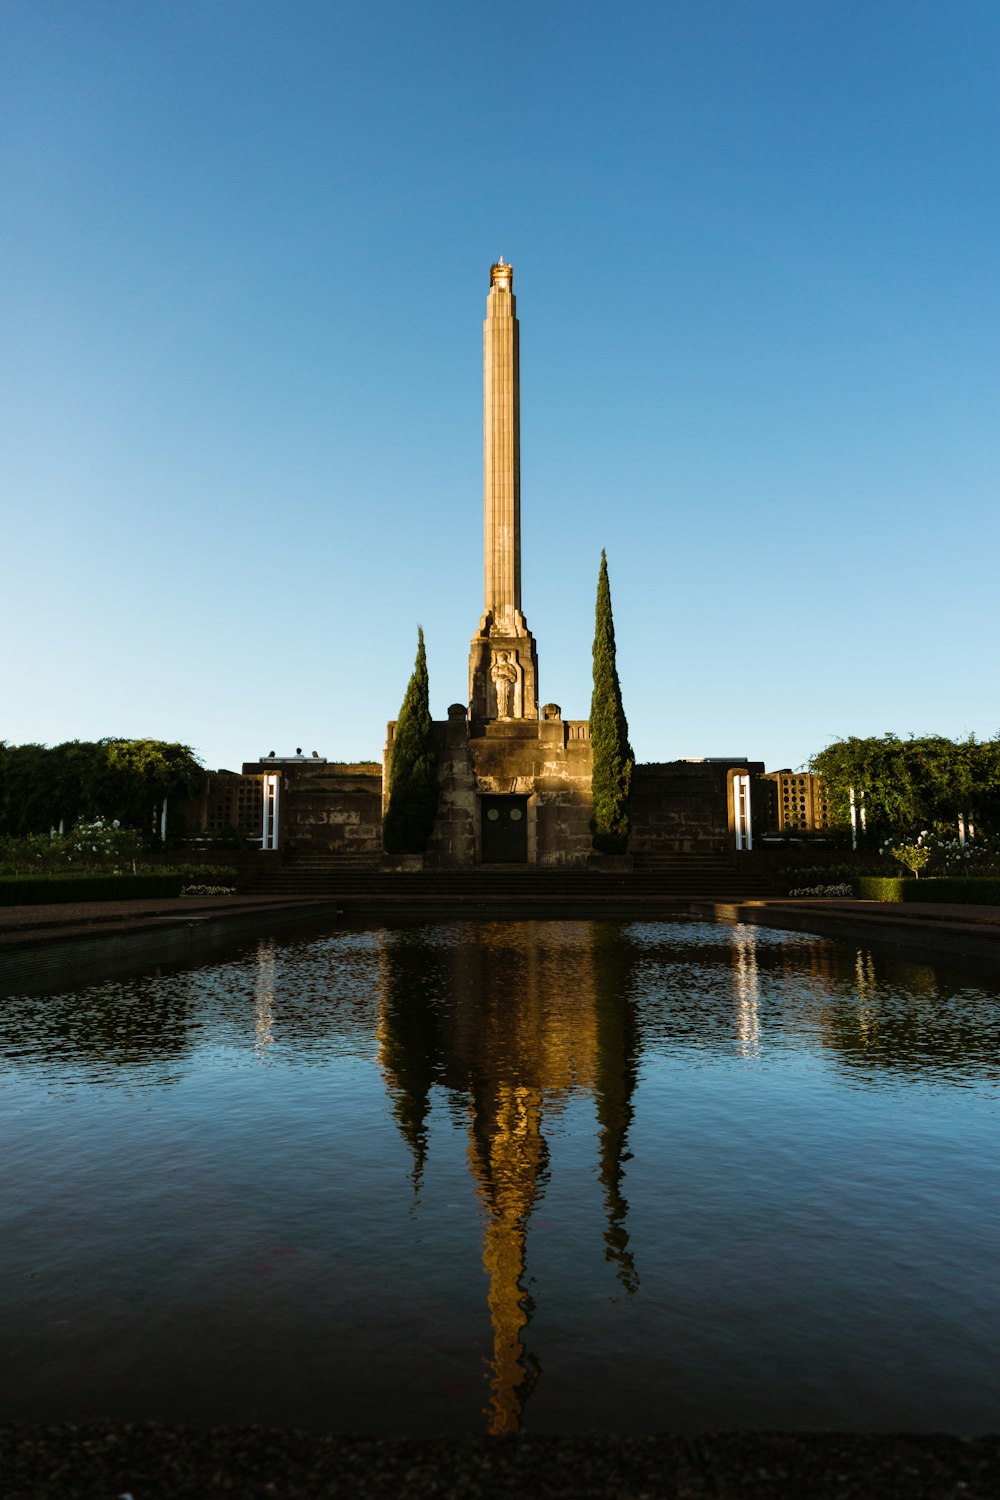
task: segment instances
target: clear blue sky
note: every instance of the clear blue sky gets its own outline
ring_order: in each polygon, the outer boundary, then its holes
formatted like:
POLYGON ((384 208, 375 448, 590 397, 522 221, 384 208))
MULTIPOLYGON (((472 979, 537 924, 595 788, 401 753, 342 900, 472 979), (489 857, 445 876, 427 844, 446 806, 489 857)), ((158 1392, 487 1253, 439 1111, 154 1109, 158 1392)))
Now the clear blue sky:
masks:
POLYGON ((337 759, 378 756, 412 668, 418 621, 426 630, 434 716, 467 696, 467 650, 482 608, 481 329, 491 261, 512 260, 522 334, 523 606, 539 646, 541 696, 576 718, 588 715, 593 608, 601 546, 608 550, 624 699, 639 760, 736 754, 794 767, 841 734, 998 732, 998 245, 1000 225, 1000 13, 995 0, 663 0, 650 4, 216 0, 7 0, 0 15, 0 327, 0 478, 5 636, 0 737, 15 742, 146 735, 189 742, 212 768, 299 745, 337 759))

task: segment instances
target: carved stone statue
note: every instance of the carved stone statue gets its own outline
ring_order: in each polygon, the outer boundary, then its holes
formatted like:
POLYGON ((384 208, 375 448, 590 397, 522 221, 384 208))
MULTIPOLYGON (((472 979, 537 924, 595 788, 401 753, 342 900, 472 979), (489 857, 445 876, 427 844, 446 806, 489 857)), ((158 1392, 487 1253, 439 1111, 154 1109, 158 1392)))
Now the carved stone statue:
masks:
POLYGON ((512 717, 514 691, 517 680, 517 669, 511 661, 509 653, 502 651, 495 654, 490 676, 495 686, 498 718, 504 719, 512 717))

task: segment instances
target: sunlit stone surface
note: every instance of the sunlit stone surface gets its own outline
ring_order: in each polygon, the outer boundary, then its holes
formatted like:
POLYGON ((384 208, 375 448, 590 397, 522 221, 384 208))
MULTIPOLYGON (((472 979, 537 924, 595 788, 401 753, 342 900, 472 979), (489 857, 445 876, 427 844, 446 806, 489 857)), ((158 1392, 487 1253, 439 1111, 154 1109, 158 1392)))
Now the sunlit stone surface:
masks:
POLYGON ((1000 1112, 1000 1001, 979 982, 806 936, 695 924, 496 923, 353 931, 253 944, 210 966, 5 1003, 0 1098, 0 1236, 8 1275, 0 1279, 1 1371, 9 1419, 255 1422, 389 1432, 771 1428, 983 1431, 996 1425, 1000 1328, 998 1116, 1000 1112))

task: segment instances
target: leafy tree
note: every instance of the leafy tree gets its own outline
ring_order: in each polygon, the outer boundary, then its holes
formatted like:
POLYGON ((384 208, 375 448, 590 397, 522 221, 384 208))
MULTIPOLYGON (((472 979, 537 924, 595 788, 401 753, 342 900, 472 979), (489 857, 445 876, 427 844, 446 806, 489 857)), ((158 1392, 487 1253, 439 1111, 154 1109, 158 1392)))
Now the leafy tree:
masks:
POLYGON ((915 877, 919 878, 920 870, 926 867, 931 858, 931 850, 921 845, 903 845, 895 847, 891 851, 892 857, 907 867, 915 877))
POLYGON ((861 738, 853 737, 832 743, 811 759, 811 768, 826 780, 835 823, 848 822, 850 788, 863 795, 869 834, 879 839, 891 833, 908 835, 936 827, 954 829, 958 814, 971 815, 978 825, 991 827, 1000 813, 1000 742, 978 742, 974 737, 958 742, 933 735, 903 740, 889 733, 879 737, 861 738))
POLYGON ((590 733, 593 757, 591 829, 594 847, 606 853, 621 853, 626 851, 630 826, 629 805, 634 757, 629 741, 627 720, 624 712, 616 663, 616 648, 606 553, 602 550, 597 591, 593 659, 593 689, 590 720, 590 733))
POLYGON ((110 739, 101 743, 105 752, 108 794, 115 806, 102 806, 98 810, 106 815, 114 815, 131 827, 148 827, 152 809, 165 799, 192 792, 201 782, 204 772, 188 746, 148 739, 134 740, 110 739))
POLYGON ((152 740, 107 739, 97 742, 70 741, 56 746, 0 744, 0 834, 19 836, 46 832, 62 823, 69 828, 82 818, 116 820, 129 827, 149 830, 152 808, 166 797, 183 795, 195 789, 205 772, 188 746, 152 740))
POLYGON ((17 746, 4 743, 0 752, 0 832, 16 835, 47 831, 51 825, 52 797, 47 775, 47 748, 36 743, 17 746))
POLYGON ((388 853, 423 853, 433 828, 439 800, 438 768, 429 705, 429 685, 423 631, 418 626, 418 647, 414 667, 397 721, 389 772, 389 800, 383 827, 384 846, 388 853))

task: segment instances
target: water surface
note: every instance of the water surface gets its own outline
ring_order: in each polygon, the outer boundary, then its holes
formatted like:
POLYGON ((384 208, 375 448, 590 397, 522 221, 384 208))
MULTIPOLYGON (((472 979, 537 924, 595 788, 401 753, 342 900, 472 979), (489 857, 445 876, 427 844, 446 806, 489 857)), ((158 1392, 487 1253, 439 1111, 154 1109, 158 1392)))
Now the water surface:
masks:
POLYGON ((1000 998, 981 982, 806 935, 681 921, 633 924, 584 922, 444 923, 255 941, 220 963, 0 1002, 0 1257, 0 1371, 6 1420, 256 1422, 375 1432, 685 1430, 727 1427, 983 1431, 998 1428, 1000 1320, 1000 998))

